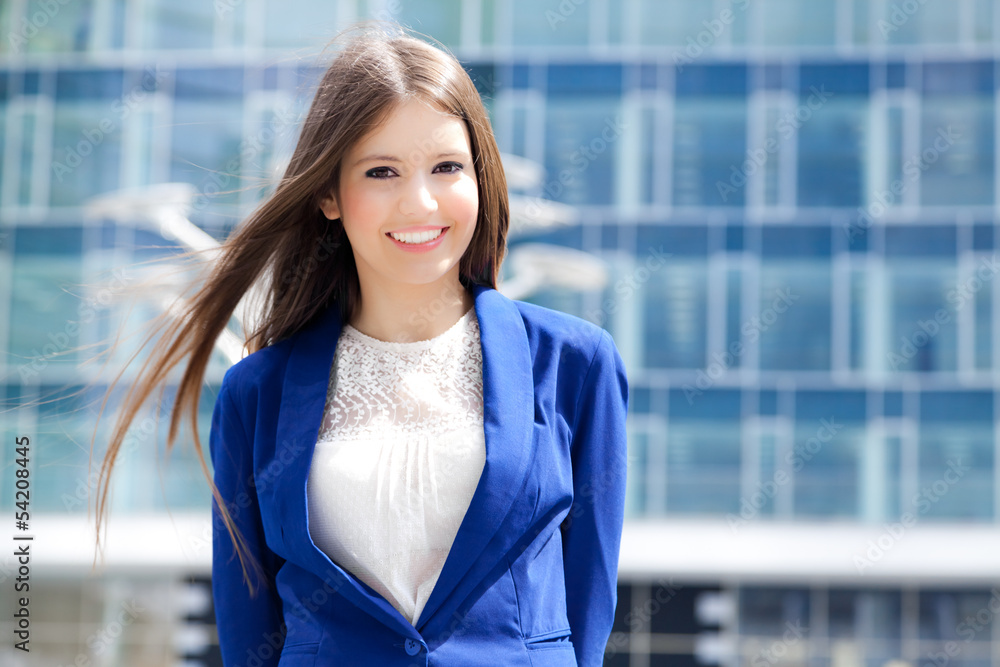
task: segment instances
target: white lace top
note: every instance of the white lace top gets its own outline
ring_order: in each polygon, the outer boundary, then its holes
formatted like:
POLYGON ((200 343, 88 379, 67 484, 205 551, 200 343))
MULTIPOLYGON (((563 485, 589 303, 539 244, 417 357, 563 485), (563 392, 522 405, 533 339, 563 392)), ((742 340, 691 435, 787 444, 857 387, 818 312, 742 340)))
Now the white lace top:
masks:
POLYGON ((349 324, 344 326, 335 353, 324 418, 307 481, 309 530, 314 543, 336 563, 373 588, 415 625, 434 587, 481 476, 486 457, 483 418, 482 359, 478 322, 472 307, 450 329, 432 339, 402 343, 385 342, 363 334, 349 324))

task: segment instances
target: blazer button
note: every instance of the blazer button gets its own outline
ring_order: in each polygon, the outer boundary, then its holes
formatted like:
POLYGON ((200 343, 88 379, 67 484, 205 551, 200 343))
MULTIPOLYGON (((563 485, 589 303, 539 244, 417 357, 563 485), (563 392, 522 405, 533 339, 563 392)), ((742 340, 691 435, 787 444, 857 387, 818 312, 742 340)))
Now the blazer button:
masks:
POLYGON ((405 651, 409 656, 413 656, 420 652, 421 648, 421 644, 417 641, 413 639, 406 639, 405 644, 405 651))

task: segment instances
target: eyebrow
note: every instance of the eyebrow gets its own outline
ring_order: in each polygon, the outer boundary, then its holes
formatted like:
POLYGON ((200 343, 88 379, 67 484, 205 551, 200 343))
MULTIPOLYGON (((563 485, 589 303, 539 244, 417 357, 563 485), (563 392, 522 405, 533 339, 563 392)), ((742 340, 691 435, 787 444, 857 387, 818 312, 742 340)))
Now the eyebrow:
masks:
MULTIPOLYGON (((400 163, 403 162, 399 158, 391 155, 368 155, 357 160, 354 164, 354 166, 370 161, 380 161, 400 163)), ((445 157, 462 157, 469 158, 471 157, 468 152, 463 152, 449 151, 437 154, 433 159, 439 159, 445 157)))

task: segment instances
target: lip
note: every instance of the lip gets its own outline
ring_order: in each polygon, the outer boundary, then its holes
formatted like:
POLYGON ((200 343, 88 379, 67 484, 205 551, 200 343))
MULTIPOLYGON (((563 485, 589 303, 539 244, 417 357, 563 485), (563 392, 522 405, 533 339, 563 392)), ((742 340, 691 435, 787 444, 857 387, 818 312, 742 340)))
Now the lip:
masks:
POLYGON ((434 230, 441 229, 441 234, 434 240, 421 244, 408 244, 398 241, 392 237, 390 233, 386 233, 386 237, 400 249, 407 252, 418 253, 427 252, 439 246, 451 227, 431 226, 423 226, 421 227, 413 227, 395 231, 394 233, 403 233, 434 230))
POLYGON ((425 231, 430 231, 438 229, 447 229, 447 226, 439 225, 423 225, 421 226, 414 226, 398 229, 387 233, 413 233, 425 231))

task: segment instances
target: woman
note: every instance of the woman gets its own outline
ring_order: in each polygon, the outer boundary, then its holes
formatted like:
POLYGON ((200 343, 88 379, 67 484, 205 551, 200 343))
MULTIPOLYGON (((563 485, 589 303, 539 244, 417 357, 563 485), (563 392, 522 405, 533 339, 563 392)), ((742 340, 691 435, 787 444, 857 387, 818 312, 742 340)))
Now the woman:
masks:
POLYGON ((226 372, 215 406, 209 443, 214 467, 213 588, 222 656, 227 666, 424 665, 600 665, 612 624, 624 502, 627 383, 622 361, 608 333, 582 319, 504 297, 495 289, 508 226, 506 183, 488 117, 468 75, 451 55, 409 36, 362 29, 341 49, 320 83, 288 168, 276 191, 227 241, 217 266, 153 362, 153 371, 131 397, 104 464, 109 471, 129 420, 169 368, 191 354, 172 415, 171 442, 184 408, 194 420, 200 385, 212 346, 240 299, 259 278, 270 286, 261 324, 246 343, 250 354, 226 372))

